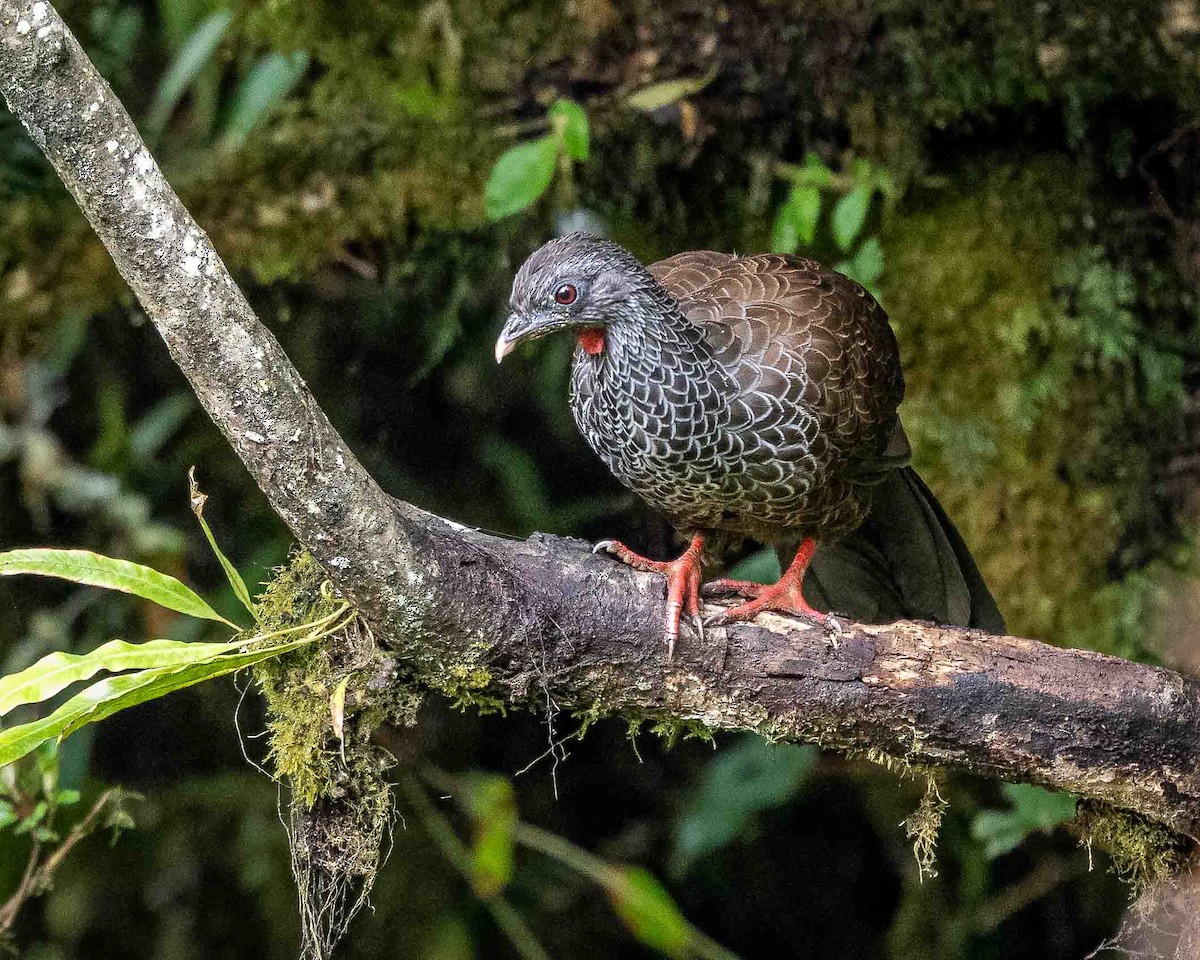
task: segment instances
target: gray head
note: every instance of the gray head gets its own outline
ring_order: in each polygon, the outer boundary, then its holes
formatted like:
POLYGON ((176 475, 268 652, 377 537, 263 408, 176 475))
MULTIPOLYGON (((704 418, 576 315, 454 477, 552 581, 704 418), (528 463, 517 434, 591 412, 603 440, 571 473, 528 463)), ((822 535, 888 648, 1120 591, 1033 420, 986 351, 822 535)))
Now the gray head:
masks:
POLYGON ((586 234, 573 233, 546 243, 527 259, 515 276, 509 306, 511 311, 496 345, 495 352, 498 363, 519 344, 554 332, 570 330, 580 334, 582 343, 602 343, 603 330, 612 323, 629 314, 630 300, 654 288, 656 283, 643 265, 630 253, 616 243, 586 234))

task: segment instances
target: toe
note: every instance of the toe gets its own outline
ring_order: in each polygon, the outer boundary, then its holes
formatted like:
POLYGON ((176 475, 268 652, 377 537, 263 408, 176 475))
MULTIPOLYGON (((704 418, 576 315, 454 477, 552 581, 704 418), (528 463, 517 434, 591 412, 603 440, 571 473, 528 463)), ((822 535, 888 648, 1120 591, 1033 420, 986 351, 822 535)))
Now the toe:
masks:
POLYGON ((723 617, 725 621, 732 622, 740 622, 752 620, 763 607, 755 601, 751 601, 746 603, 736 605, 725 610, 723 617))
POLYGON ((734 595, 749 598, 754 598, 760 595, 766 588, 762 585, 751 582, 723 578, 703 584, 700 589, 700 593, 704 596, 729 596, 734 595))

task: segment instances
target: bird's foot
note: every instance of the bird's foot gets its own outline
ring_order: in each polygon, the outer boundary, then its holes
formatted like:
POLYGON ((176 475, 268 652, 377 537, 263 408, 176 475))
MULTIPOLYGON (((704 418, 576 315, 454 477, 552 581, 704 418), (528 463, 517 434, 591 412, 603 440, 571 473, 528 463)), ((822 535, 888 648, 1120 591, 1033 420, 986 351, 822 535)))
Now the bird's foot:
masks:
POLYGON ((702 585, 703 596, 722 596, 735 595, 747 598, 748 602, 727 609, 707 620, 708 624, 713 626, 734 621, 750 621, 760 612, 771 611, 794 615, 824 625, 830 622, 830 617, 810 606, 803 597, 799 581, 794 577, 785 576, 776 584, 766 585, 745 581, 722 579, 702 585))
MULTIPOLYGON (((776 613, 789 613, 794 617, 799 617, 825 626, 829 621, 829 615, 809 605, 797 584, 782 580, 766 588, 760 583, 745 584, 750 587, 757 587, 748 594, 754 598, 720 613, 708 620, 708 626, 718 626, 723 623, 731 623, 735 620, 751 620, 767 609, 776 613)), ((740 590, 724 589, 725 594, 736 593, 742 596, 748 595, 740 590)), ((710 585, 705 583, 703 592, 708 594, 710 585)), ((738 581, 729 581, 726 583, 738 583, 738 581)))
POLYGON ((675 561, 656 561, 643 557, 619 541, 613 540, 600 541, 593 548, 593 553, 606 552, 637 570, 662 574, 667 578, 667 607, 664 640, 667 646, 668 659, 673 659, 675 646, 679 635, 681 616, 685 613, 694 619, 702 640, 703 626, 700 616, 699 592, 701 579, 701 554, 704 540, 698 536, 693 538, 687 550, 675 561))
POLYGON ((802 593, 803 578, 816 548, 816 541, 807 537, 801 544, 791 564, 775 584, 769 586, 745 581, 722 579, 704 585, 703 592, 707 595, 726 595, 733 594, 748 598, 748 602, 729 608, 709 620, 708 625, 717 625, 733 621, 749 621, 762 611, 772 611, 793 615, 826 626, 830 618, 807 603, 802 593))

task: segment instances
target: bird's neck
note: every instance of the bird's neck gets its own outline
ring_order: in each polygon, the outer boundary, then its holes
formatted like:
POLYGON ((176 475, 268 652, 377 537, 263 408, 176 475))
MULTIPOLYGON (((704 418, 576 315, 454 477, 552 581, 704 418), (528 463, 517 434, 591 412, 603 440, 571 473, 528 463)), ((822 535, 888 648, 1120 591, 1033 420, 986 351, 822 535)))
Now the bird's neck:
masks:
MULTIPOLYGON (((603 331, 603 351, 615 364, 644 362, 647 358, 654 358, 665 367, 680 366, 694 371, 699 364, 703 368, 712 362, 711 352, 705 340, 703 328, 685 318, 677 301, 658 284, 654 283, 644 289, 639 290, 612 307, 611 319, 603 331)), ((581 339, 582 344, 589 354, 593 352, 581 339)))

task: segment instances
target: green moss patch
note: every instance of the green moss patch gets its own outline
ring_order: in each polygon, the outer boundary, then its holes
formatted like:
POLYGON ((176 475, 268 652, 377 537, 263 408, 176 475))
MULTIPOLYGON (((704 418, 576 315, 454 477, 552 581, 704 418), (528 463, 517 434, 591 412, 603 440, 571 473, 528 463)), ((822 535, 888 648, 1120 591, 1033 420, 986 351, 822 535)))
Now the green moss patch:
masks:
MULTIPOLYGON (((269 764, 291 791, 289 830, 293 870, 299 890, 303 935, 302 956, 313 959, 327 957, 368 897, 378 868, 384 839, 392 818, 391 786, 383 774, 393 762, 389 753, 370 741, 372 733, 383 722, 412 726, 421 697, 401 683, 374 684, 368 704, 364 693, 367 682, 393 670, 392 657, 377 646, 368 628, 353 618, 345 626, 293 655, 265 663, 255 675, 268 707, 269 764)), ((283 630, 318 621, 334 612, 342 604, 320 567, 308 553, 299 553, 277 573, 260 598, 260 614, 267 630, 283 630)))
POLYGON ((1143 893, 1151 887, 1175 877, 1184 866, 1192 844, 1184 837, 1174 832, 1164 825, 1139 814, 1092 800, 1080 800, 1073 827, 1089 850, 1094 846, 1106 851, 1112 859, 1114 872, 1129 885, 1135 895, 1143 893))
POLYGON ((1150 315, 1141 306, 1153 281, 1108 258, 1087 226, 1095 219, 1095 174, 1090 164, 1061 155, 1012 156, 1006 165, 995 159, 956 170, 955 188, 941 191, 934 201, 890 221, 883 240, 889 256, 883 296, 902 345, 908 389, 903 410, 919 471, 927 478, 973 549, 1013 633, 1137 657, 1155 599, 1153 570, 1142 557, 1120 557, 1122 538, 1132 526, 1160 545, 1170 534, 1151 515, 1154 452, 1143 438, 1171 436, 1180 360, 1139 329, 1150 315))

